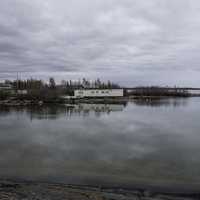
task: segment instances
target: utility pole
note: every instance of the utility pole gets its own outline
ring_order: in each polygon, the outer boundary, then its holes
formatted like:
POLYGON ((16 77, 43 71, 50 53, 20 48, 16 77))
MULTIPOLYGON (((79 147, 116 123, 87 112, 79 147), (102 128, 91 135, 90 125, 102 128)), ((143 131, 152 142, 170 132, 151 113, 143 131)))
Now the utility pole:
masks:
POLYGON ((17 91, 18 93, 19 85, 19 73, 17 71, 17 89, 16 87, 17 91))

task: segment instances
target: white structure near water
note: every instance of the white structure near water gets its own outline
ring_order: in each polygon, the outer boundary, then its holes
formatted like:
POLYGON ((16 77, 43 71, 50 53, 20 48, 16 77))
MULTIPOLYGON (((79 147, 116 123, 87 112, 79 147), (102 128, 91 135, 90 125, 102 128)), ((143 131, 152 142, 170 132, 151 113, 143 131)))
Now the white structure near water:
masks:
POLYGON ((9 84, 0 83, 0 90, 12 90, 12 86, 9 84))
POLYGON ((78 90, 75 90, 74 93, 74 97, 76 98, 93 97, 123 97, 124 95, 124 93, 123 89, 82 89, 78 90))

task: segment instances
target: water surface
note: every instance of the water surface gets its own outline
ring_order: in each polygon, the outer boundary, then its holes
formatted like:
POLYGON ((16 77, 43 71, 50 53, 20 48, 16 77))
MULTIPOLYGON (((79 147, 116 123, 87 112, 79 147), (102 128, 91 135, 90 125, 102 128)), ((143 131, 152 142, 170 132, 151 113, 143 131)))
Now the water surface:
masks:
POLYGON ((0 108, 0 178, 18 178, 28 180, 41 181, 46 180, 54 182, 60 182, 82 184, 100 184, 105 183, 130 185, 138 182, 149 183, 173 183, 200 184, 200 178, 200 98, 189 98, 187 99, 173 99, 149 102, 150 101, 130 102, 126 105, 90 105, 86 104, 62 106, 50 106, 22 108, 0 108))

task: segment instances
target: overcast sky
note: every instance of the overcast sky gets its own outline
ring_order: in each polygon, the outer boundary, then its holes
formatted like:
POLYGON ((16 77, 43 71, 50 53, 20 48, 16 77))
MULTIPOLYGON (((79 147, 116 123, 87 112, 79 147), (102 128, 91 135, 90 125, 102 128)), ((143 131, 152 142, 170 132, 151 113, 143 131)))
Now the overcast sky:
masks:
POLYGON ((84 77, 92 79, 99 77, 106 80, 109 79, 119 82, 125 85, 158 85, 200 86, 200 2, 197 0, 31 0, 0 0, 0 79, 15 78, 18 71, 22 78, 28 78, 30 77, 48 79, 49 76, 54 76, 58 81, 62 79, 76 79, 84 77))

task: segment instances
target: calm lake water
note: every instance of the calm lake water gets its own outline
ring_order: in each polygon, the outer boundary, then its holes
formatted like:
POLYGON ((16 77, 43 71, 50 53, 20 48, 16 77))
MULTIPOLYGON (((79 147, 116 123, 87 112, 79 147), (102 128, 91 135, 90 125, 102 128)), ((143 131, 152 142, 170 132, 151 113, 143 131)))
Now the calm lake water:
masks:
POLYGON ((45 181, 60 182, 82 184, 122 184, 130 185, 136 183, 188 183, 200 184, 200 98, 190 98, 186 99, 172 99, 150 102, 130 102, 126 105, 93 105, 83 104, 72 106, 61 106, 22 108, 0 108, 0 178, 22 179, 37 181, 45 181))

